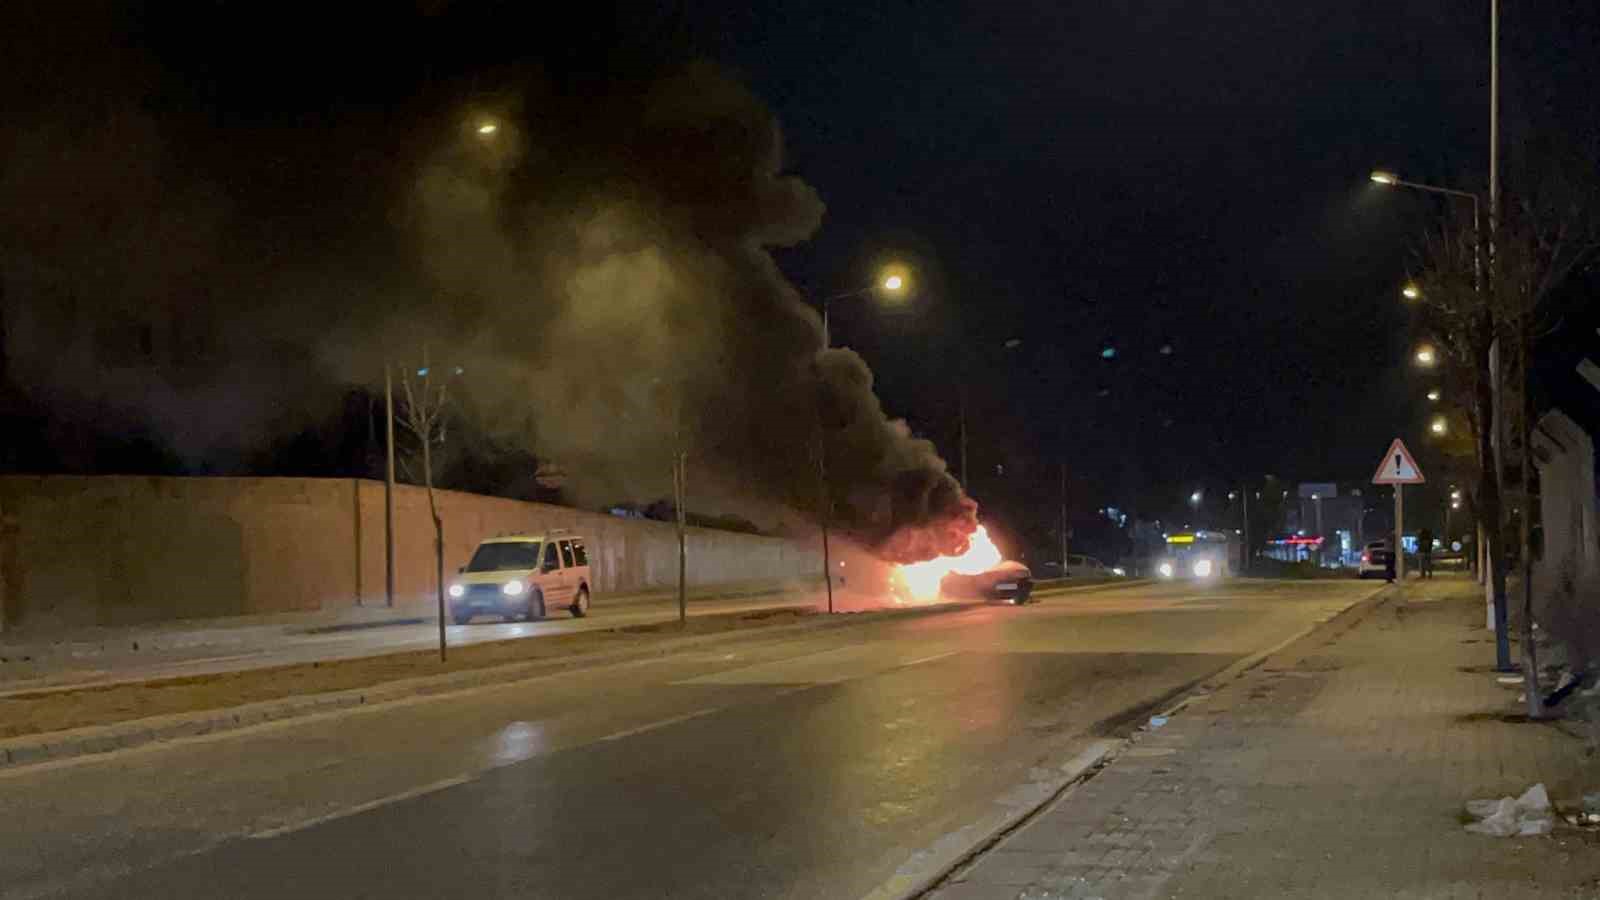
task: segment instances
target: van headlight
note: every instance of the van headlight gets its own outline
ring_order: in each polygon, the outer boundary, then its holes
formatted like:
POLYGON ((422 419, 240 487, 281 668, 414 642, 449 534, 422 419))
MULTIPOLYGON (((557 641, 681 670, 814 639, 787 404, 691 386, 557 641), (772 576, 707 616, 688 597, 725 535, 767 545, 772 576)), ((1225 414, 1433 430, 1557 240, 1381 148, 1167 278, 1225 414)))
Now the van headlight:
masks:
POLYGON ((1212 574, 1213 568, 1212 561, 1208 559, 1202 559, 1196 561, 1193 566, 1193 572, 1196 577, 1204 578, 1208 577, 1212 574))
POLYGON ((509 596, 519 596, 526 591, 526 586, 521 580, 511 580, 502 586, 502 593, 509 596))
POLYGON ((448 595, 452 598, 460 598, 464 596, 466 592, 465 587, 460 584, 451 584, 448 589, 448 595))
POLYGON ((1158 567, 1158 571, 1161 576, 1169 578, 1173 576, 1174 572, 1173 565, 1169 562, 1162 562, 1158 567))
POLYGON ((1113 576, 1123 577, 1127 575, 1125 568, 1121 567, 1113 567, 1112 572, 1113 576))

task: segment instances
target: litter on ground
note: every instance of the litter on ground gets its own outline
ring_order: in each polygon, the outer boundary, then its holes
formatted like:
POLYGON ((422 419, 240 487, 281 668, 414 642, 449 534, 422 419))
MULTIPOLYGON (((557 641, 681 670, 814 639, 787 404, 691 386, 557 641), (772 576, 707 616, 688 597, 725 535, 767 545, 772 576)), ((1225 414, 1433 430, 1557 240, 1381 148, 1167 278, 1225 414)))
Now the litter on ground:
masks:
POLYGON ((1554 828, 1554 819, 1548 794, 1544 785, 1540 783, 1532 786, 1519 797, 1503 797, 1499 799, 1470 800, 1466 805, 1467 812, 1479 821, 1464 826, 1468 832, 1502 837, 1513 836, 1530 836, 1547 834, 1554 828))

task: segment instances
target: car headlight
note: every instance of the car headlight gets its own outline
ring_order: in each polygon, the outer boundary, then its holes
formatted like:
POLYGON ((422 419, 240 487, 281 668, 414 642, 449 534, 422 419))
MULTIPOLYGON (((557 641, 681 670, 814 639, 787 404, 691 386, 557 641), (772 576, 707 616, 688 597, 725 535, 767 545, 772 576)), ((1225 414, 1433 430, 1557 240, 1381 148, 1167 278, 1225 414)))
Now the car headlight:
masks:
POLYGON ((1123 567, 1113 567, 1112 572, 1113 575, 1121 577, 1125 577, 1127 573, 1123 567))
POLYGON ((464 596, 466 592, 465 587, 460 584, 451 584, 448 589, 448 593, 451 598, 460 598, 464 596))
POLYGON ((1173 565, 1169 562, 1163 562, 1159 565, 1158 570, 1159 574, 1163 577, 1172 577, 1174 573, 1173 565))
POLYGON ((502 585, 502 593, 509 596, 518 596, 524 593, 527 589, 525 584, 519 580, 512 580, 502 585))
POLYGON ((1196 577, 1209 577, 1212 573, 1213 568, 1212 561, 1208 559, 1202 559, 1196 561, 1193 566, 1193 572, 1196 577))

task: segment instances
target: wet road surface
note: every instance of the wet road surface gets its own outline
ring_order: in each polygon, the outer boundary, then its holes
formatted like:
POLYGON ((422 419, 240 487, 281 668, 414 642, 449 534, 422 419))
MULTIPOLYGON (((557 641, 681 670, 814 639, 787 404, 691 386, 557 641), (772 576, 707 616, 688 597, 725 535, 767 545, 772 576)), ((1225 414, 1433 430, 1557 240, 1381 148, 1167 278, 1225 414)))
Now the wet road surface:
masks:
POLYGON ((1087 743, 1147 714, 1150 705, 1353 604, 1378 586, 1336 582, 1159 585, 1050 597, 1029 608, 995 607, 765 639, 747 634, 668 658, 576 671, 501 687, 341 713, 0 774, 0 807, 17 826, 0 832, 0 896, 141 897, 861 897, 936 845, 998 809, 1037 802, 1037 786, 1087 743))

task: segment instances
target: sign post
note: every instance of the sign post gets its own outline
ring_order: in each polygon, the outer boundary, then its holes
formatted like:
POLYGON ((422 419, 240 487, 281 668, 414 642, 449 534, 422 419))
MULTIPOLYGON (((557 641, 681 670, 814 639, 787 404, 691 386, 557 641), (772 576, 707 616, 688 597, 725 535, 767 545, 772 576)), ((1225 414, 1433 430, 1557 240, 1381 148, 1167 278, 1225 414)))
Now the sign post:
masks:
POLYGON ((1381 485, 1392 485, 1395 493, 1394 544, 1396 582, 1403 584, 1405 575, 1403 537, 1403 487, 1407 484, 1422 484, 1426 480, 1401 439, 1396 438, 1381 461, 1371 483, 1381 485))

